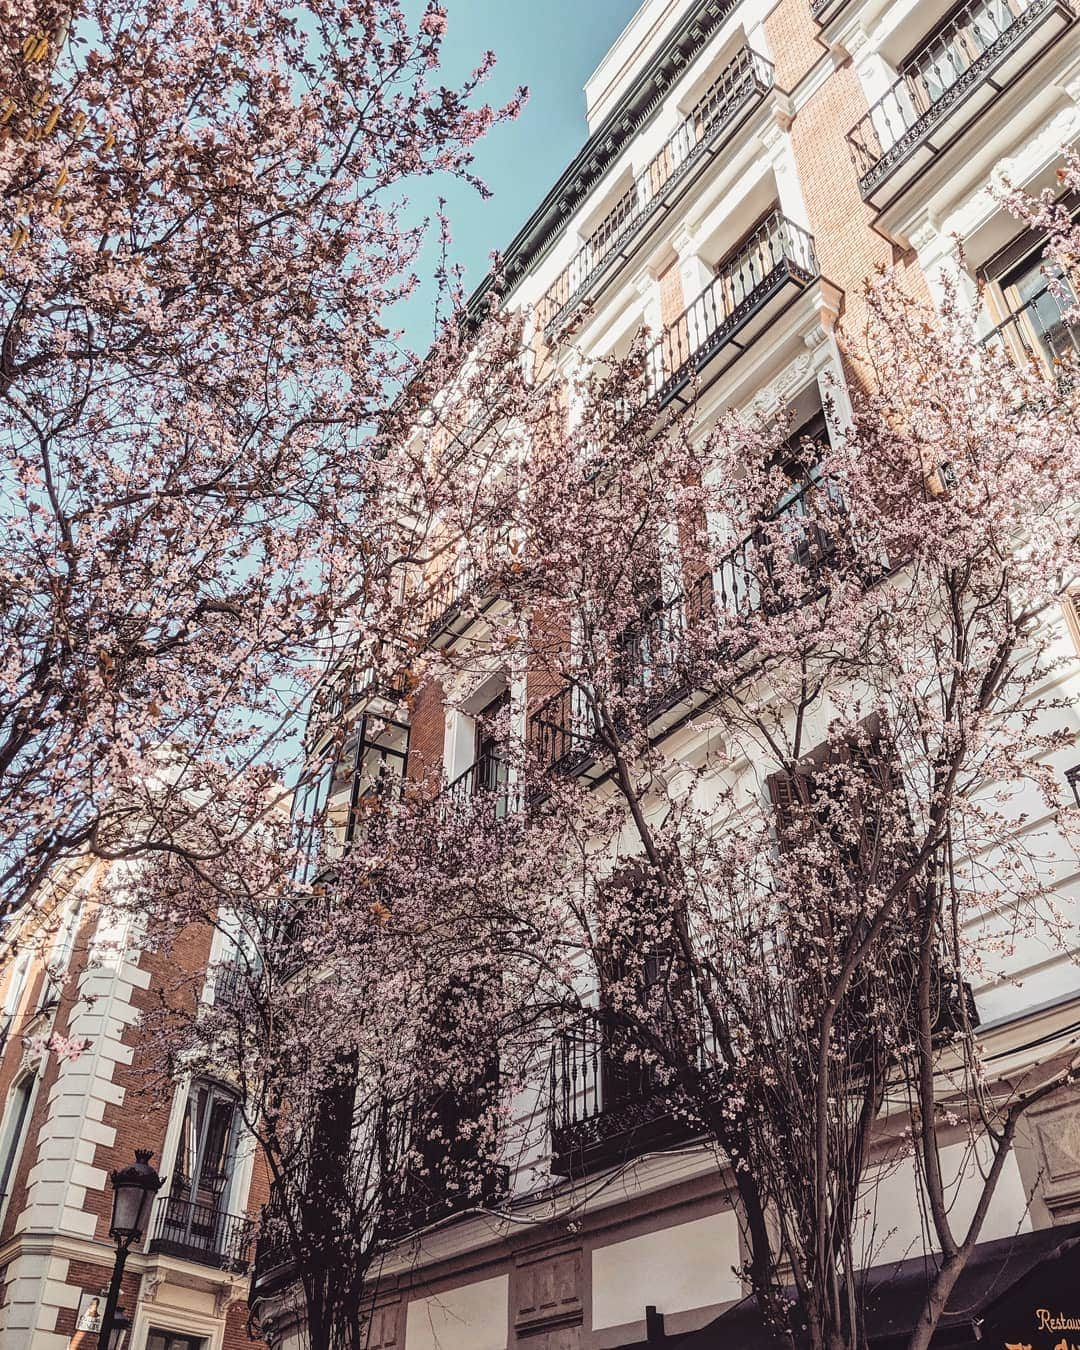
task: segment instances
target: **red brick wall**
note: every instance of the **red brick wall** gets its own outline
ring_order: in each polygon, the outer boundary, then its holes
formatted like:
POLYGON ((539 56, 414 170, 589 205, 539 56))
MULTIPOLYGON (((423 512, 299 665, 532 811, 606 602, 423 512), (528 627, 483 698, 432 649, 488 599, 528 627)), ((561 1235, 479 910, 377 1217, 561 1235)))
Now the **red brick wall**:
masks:
POLYGON ((685 308, 681 277, 678 262, 673 262, 659 278, 659 288, 661 323, 665 328, 676 320, 685 308))
MULTIPOLYGON (((161 1156, 175 1089, 165 1076, 158 1045, 136 1026, 123 1029, 122 1043, 134 1049, 132 1064, 115 1066, 113 1081, 125 1090, 123 1104, 105 1106, 104 1123, 117 1131, 112 1147, 97 1146, 93 1163, 107 1172, 133 1162, 135 1147, 152 1149, 157 1169, 167 1177, 172 1161, 161 1156)), ((138 965, 151 976, 149 987, 132 991, 132 1004, 143 1012, 155 1007, 162 996, 175 1007, 198 998, 209 957, 212 931, 203 925, 186 930, 168 953, 142 952, 138 965)), ((29 1172, 38 1159, 38 1136, 47 1119, 50 1094, 61 1067, 54 1056, 49 1056, 39 1082, 33 1112, 15 1174, 0 1243, 12 1237, 15 1222, 26 1205, 29 1172)), ((108 1236, 112 1192, 107 1184, 102 1191, 87 1190, 82 1208, 97 1217, 95 1238, 103 1244, 102 1263, 70 1263, 68 1282, 90 1292, 101 1290, 111 1279, 113 1245, 108 1236)), ((77 997, 79 977, 87 966, 87 946, 99 920, 96 905, 86 905, 56 1012, 55 1030, 67 1034, 77 997)), ((254 1160, 247 1212, 254 1219, 270 1190, 265 1162, 258 1154, 254 1160)), ((22 1036, 14 1036, 0 1059, 0 1091, 5 1095, 23 1060, 22 1036)), ((225 1342, 227 1350, 239 1350, 254 1343, 246 1335, 247 1305, 240 1305, 230 1315, 225 1342)), ((45 973, 39 959, 21 1005, 22 1009, 33 1008, 45 973)), ((122 1301, 129 1314, 135 1311, 140 1277, 134 1273, 125 1277, 122 1301)), ((63 1308, 56 1330, 74 1338, 77 1311, 63 1308)), ((81 1350, 80 1340, 88 1340, 85 1350, 96 1350, 96 1337, 86 1333, 73 1343, 73 1350, 81 1350)), ((42 955, 48 955, 49 943, 41 944, 42 955)))
POLYGON ((423 791, 434 792, 442 779, 445 730, 444 694, 440 685, 431 679, 422 685, 411 701, 410 714, 411 724, 407 776, 411 783, 424 784, 423 791))
MULTIPOLYGON (((855 385, 866 381, 865 367, 851 360, 848 354, 862 347, 867 313, 863 296, 866 279, 875 276, 879 269, 895 263, 912 295, 929 300, 925 279, 914 257, 900 257, 893 245, 872 227, 874 212, 862 201, 846 135, 869 105, 855 70, 849 62, 834 71, 794 119, 789 135, 822 276, 843 290, 845 298, 837 336, 845 359, 846 377, 855 385)), ((807 0, 781 0, 765 21, 766 36, 775 61, 777 86, 791 90, 821 57, 823 51, 807 0)))

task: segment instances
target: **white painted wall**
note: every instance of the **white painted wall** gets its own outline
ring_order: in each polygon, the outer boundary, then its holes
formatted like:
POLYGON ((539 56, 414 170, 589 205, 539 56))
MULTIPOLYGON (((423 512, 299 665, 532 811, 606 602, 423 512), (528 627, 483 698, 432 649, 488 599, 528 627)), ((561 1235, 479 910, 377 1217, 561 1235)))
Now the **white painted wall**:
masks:
POLYGON ((509 1276, 476 1282, 439 1294, 411 1301, 407 1309, 406 1330, 406 1350, 503 1350, 507 1343, 508 1325, 509 1276))
MULTIPOLYGON (((917 1257, 938 1246, 929 1238, 930 1220, 923 1221, 923 1214, 928 1213, 924 1192, 917 1177, 913 1160, 908 1158, 886 1167, 864 1187, 863 1200, 866 1211, 856 1229, 854 1248, 857 1260, 861 1254, 866 1264, 882 1264, 917 1257)), ((963 1141, 942 1150, 942 1165, 949 1205, 949 1217, 957 1240, 962 1240, 980 1194, 991 1151, 985 1143, 973 1150, 963 1141)), ((1032 1224, 1027 1209, 1027 1199, 1014 1154, 1007 1160, 978 1239, 984 1242, 1031 1230, 1032 1224)))
POLYGON ((734 1211, 725 1212, 605 1246, 594 1251, 592 1265, 593 1299, 592 1314, 593 1330, 643 1320, 645 1304, 653 1304, 665 1315, 735 1300, 744 1292, 732 1269, 740 1264, 738 1222, 734 1211))

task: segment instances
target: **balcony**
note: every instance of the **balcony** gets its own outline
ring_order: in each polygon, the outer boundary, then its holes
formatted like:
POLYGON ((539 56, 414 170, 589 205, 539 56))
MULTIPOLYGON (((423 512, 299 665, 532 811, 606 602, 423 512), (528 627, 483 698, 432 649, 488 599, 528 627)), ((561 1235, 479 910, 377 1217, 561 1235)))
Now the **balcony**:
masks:
POLYGON ((811 7, 811 16, 818 25, 822 27, 831 22, 847 5, 848 0, 812 0, 811 7))
POLYGON ((659 411, 677 398, 693 379, 711 364, 716 375, 725 370, 781 311, 819 275, 812 236, 775 210, 721 263, 713 280, 668 328, 646 356, 647 401, 659 411))
POLYGON ((773 66, 750 48, 742 48, 716 79, 690 113, 593 232, 540 302, 541 320, 549 337, 565 324, 580 306, 594 298, 601 284, 617 263, 625 261, 630 247, 641 231, 662 209, 666 210, 692 177, 695 170, 717 154, 773 86, 773 66))
POLYGON ((430 1183, 424 1186, 422 1195, 420 1185, 406 1185, 400 1197, 389 1202, 379 1228, 379 1238, 383 1243, 392 1244, 413 1233, 476 1209, 491 1208, 506 1200, 510 1189, 509 1166, 502 1164, 492 1164, 484 1167, 482 1176, 477 1183, 460 1189, 444 1188, 436 1195, 430 1183))
POLYGON ((178 1257, 220 1270, 238 1274, 247 1273, 255 1225, 246 1216, 227 1213, 214 1207, 183 1200, 169 1198, 159 1206, 148 1251, 178 1257))
MULTIPOLYGON (((599 1011, 589 1011, 555 1042, 550 1063, 550 1124, 553 1174, 564 1177, 585 1175, 600 1168, 617 1165, 643 1153, 693 1139, 702 1133, 691 1117, 685 1095, 662 1079, 656 1069, 620 1053, 615 1047, 616 1036, 599 1011)), ((704 1037, 696 1037, 703 1085, 721 1099, 720 1071, 704 1064, 704 1037)))
POLYGON ((1002 94, 1074 21, 1074 14, 1065 0, 968 0, 907 64, 904 72, 848 133, 863 200, 880 210, 890 204, 1002 94))
POLYGON ((247 972, 246 967, 235 961, 217 967, 213 973, 213 1004, 217 1007, 228 1009, 234 1008, 240 1000, 247 972))
POLYGON ((485 612, 497 598, 495 587, 497 579, 512 557, 512 543, 509 528, 504 528, 481 542, 475 550, 462 554, 455 566, 447 568, 435 581, 419 610, 416 627, 419 641, 438 648, 448 647, 467 630, 477 615, 485 612))
MULTIPOLYGON (((752 650, 754 644, 739 631, 744 621, 761 616, 779 616, 810 602, 822 594, 836 560, 847 511, 836 483, 817 480, 794 491, 764 523, 724 554, 712 572, 705 573, 667 604, 655 602, 621 638, 619 654, 611 669, 613 702, 645 725, 653 739, 659 739, 709 698, 710 690, 700 687, 708 681, 710 662, 736 663, 752 650), (789 583, 790 562, 796 562, 797 589, 789 583), (823 521, 835 520, 835 528, 829 529, 823 521)), ((565 687, 535 710, 529 720, 529 748, 535 763, 542 770, 599 779, 604 773, 598 761, 599 727, 586 693, 576 686, 565 687)))
POLYGON ((328 671, 317 687, 313 696, 304 738, 305 752, 310 753, 326 735, 338 727, 346 714, 362 700, 380 696, 397 703, 406 695, 406 668, 408 659, 403 648, 387 646, 380 647, 376 660, 362 670, 358 670, 347 660, 328 671), (392 674, 384 674, 387 665, 392 666, 392 674))
POLYGON ((516 784, 510 781, 510 762, 501 754, 489 750, 481 755, 472 765, 449 784, 439 798, 454 811, 469 809, 489 809, 497 820, 504 819, 516 809, 519 794, 516 784))
MULTIPOLYGON (((590 1010, 570 1029, 557 1038, 550 1061, 550 1127, 552 1151, 551 1171, 558 1176, 579 1176, 699 1137, 703 1132, 684 1093, 654 1067, 618 1047, 620 1034, 601 1011, 590 1010)), ((686 1026, 673 1019, 665 1037, 670 1045, 678 1037, 672 1062, 681 1062, 698 1074, 698 1090, 709 1101, 722 1101, 725 1081, 700 995, 694 996, 695 1013, 686 1026)), ((970 986, 938 966, 933 979, 932 1038, 935 1049, 944 1050, 965 1027, 977 1028, 979 1020, 970 986)), ((834 1035, 848 1057, 848 1088, 859 1092, 864 1084, 869 1045, 859 1034, 859 991, 853 993, 855 1020, 838 1024, 834 1035)), ((892 995, 898 1014, 915 1036, 915 1011, 898 990, 892 995)), ((914 952, 897 966, 914 989, 917 968, 914 952)), ((877 1052, 893 1053, 881 1044, 881 1027, 876 1028, 877 1052)), ((906 944, 911 938, 904 932, 900 940, 906 944)))
POLYGON ((1067 770, 1065 775, 1066 781, 1072 791, 1075 804, 1080 809, 1080 763, 1067 770))

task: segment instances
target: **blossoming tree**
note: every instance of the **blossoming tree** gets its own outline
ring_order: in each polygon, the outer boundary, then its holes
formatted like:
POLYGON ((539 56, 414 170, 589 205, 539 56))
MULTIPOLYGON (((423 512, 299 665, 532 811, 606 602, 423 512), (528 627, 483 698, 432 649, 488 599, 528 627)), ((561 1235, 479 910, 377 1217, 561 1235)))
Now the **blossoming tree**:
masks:
MULTIPOLYGON (((181 844, 178 834, 160 825, 163 800, 190 789, 185 766, 202 756, 239 767, 265 755, 268 736, 294 713, 305 669, 334 640, 336 615, 356 612, 356 528, 376 490, 369 430, 412 363, 385 326, 388 308, 411 291, 424 226, 402 224, 405 184, 439 172, 472 180, 470 146, 493 122, 516 113, 519 99, 497 112, 474 97, 493 61, 489 53, 459 89, 437 82, 447 12, 433 1, 412 24, 396 0, 335 0, 307 5, 143 3, 132 10, 28 0, 5 7, 0 59, 0 435, 4 510, 0 525, 0 845, 5 909, 27 898, 56 857, 89 847, 107 856, 181 844)), ((366 585, 375 586, 375 559, 367 559, 366 585)))

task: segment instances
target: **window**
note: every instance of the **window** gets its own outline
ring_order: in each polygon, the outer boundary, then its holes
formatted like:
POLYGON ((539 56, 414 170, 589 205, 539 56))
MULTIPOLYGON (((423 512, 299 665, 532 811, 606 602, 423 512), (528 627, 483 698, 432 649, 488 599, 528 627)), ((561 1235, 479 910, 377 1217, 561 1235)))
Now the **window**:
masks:
POLYGON ((596 957, 601 1011, 617 1007, 624 1012, 630 1011, 638 1027, 601 1025, 601 1098, 605 1111, 648 1096, 667 1084, 667 1066, 658 1066, 653 1046, 646 1046, 645 1028, 662 1043, 673 1065, 696 1061, 699 1056, 701 1031, 691 1014, 695 1003, 689 972, 675 936, 673 923, 657 910, 667 902, 657 896, 650 869, 643 863, 630 864, 604 884, 599 901, 600 930, 609 930, 609 936, 597 942, 596 957))
POLYGON ((1080 327, 1065 316, 1075 307, 1077 289, 1072 278, 1066 276, 1058 265, 1045 259, 1046 239, 1029 229, 987 263, 979 275, 988 282, 987 303, 996 326, 988 341, 1003 342, 1011 353, 1019 359, 1035 357, 1049 367, 1070 353, 1080 352, 1080 327))
POLYGON ((475 761, 477 768, 476 791, 496 791, 505 786, 508 780, 507 734, 510 705, 510 689, 504 689, 479 711, 476 718, 476 738, 475 761))
POLYGON ((76 902, 67 909, 57 933, 49 956, 46 974, 42 984, 39 1006, 39 1010, 49 1007, 59 1001, 63 978, 71 959, 82 913, 82 905, 76 902))
POLYGON ((502 1183, 503 1171, 492 1160, 494 1109, 498 1105, 500 1075, 497 1053, 482 1029, 489 990, 484 978, 469 980, 453 978, 433 1008, 420 1048, 426 1063, 446 1067, 459 1062, 472 1066, 470 1074, 450 1074, 451 1081, 440 1090, 426 1093, 413 1109, 411 1137, 414 1156, 405 1179, 403 1208, 414 1226, 430 1223, 447 1214, 494 1197, 502 1183))
POLYGON ((14 1086, 9 1098, 0 1135, 0 1208, 8 1196, 27 1128, 36 1082, 36 1073, 26 1073, 14 1086))
POLYGON ((207 1342, 203 1337, 151 1328, 146 1343, 146 1350, 206 1350, 207 1342))
POLYGON ((215 1208, 227 1208, 234 1176, 239 1127, 239 1112, 235 1095, 227 1089, 211 1082, 195 1082, 189 1091, 173 1172, 171 1195, 215 1208))
MULTIPOLYGON (((775 812, 779 853, 793 855, 796 867, 800 866, 797 850, 811 836, 816 846, 825 842, 824 861, 817 846, 806 864, 836 900, 820 906, 818 932, 812 936, 797 931, 790 935, 792 969, 800 968, 800 947, 805 944, 810 991, 823 959, 840 960, 868 921, 865 900, 868 890, 893 886, 910 856, 913 833, 895 746, 875 716, 846 741, 819 745, 790 772, 775 774, 768 779, 768 790, 775 812)), ((879 940, 876 956, 853 981, 836 1022, 838 1043, 847 1043, 850 1064, 862 1065, 895 1039, 895 1030, 914 1026, 920 916, 915 888, 898 906, 879 940)), ((932 1029, 936 1035, 948 1033, 962 1022, 958 1001, 963 991, 971 1024, 977 1021, 971 999, 957 977, 937 968, 932 977, 932 1029)), ((943 942, 935 949, 937 961, 944 957, 943 942)))
POLYGON ((360 717, 353 754, 349 812, 346 828, 346 843, 352 842, 365 816, 388 800, 400 795, 404 783, 409 745, 409 725, 370 714, 360 717))
POLYGON ((20 955, 15 963, 3 1005, 3 1014, 6 1019, 12 1019, 18 1011, 25 988, 29 970, 30 960, 30 952, 25 952, 20 955))
POLYGON ((295 880, 302 885, 310 883, 317 873, 325 844, 327 810, 334 773, 334 764, 327 764, 316 779, 299 784, 295 791, 293 805, 293 818, 298 844, 298 857, 295 880))
POLYGON ((236 1181, 241 1122, 237 1099, 230 1090, 210 1081, 192 1082, 185 1105, 180 1134, 173 1165, 169 1193, 158 1212, 150 1248, 212 1265, 224 1266, 232 1262, 241 1263, 245 1257, 248 1230, 247 1219, 229 1212, 240 1205, 236 1181))

